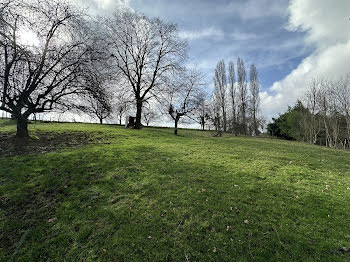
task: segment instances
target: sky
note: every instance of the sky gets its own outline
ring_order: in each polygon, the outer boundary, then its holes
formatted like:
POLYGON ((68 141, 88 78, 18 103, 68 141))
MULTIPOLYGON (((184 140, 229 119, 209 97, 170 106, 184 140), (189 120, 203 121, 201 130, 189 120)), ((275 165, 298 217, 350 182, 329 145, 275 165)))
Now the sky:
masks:
POLYGON ((215 66, 219 60, 224 59, 227 65, 230 60, 235 62, 239 56, 244 59, 247 70, 253 62, 258 70, 261 87, 261 112, 268 121, 285 111, 289 105, 293 105, 306 91, 312 78, 338 78, 350 72, 350 0, 201 0, 72 0, 78 4, 88 8, 88 12, 92 14, 108 15, 119 7, 127 7, 153 17, 157 16, 168 22, 176 23, 181 37, 189 41, 189 57, 187 62, 188 66, 195 66, 205 74, 209 89, 213 87, 213 78, 215 66))
POLYGON ((253 62, 258 70, 261 87, 261 111, 268 120, 285 111, 288 105, 292 105, 305 93, 312 78, 326 77, 337 78, 350 72, 350 0, 216 0, 174 0, 170 1, 158 0, 75 0, 87 7, 92 14, 107 14, 119 7, 127 7, 152 17, 157 16, 168 22, 172 22, 178 25, 180 36, 189 41, 189 58, 187 62, 189 66, 195 66, 205 74, 209 89, 212 88, 212 82, 215 66, 219 60, 224 59, 227 63, 231 60, 235 62, 239 56, 245 61, 247 69, 253 62))

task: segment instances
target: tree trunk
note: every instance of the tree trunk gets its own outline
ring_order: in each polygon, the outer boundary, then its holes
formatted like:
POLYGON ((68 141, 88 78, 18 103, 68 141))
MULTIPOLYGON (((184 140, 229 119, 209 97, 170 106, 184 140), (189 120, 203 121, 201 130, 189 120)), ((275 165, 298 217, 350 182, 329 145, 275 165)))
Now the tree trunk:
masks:
POLYGON ((258 124, 257 121, 256 116, 256 112, 254 111, 253 115, 254 113, 253 123, 254 121, 254 128, 255 136, 259 136, 258 124))
POLYGON ((202 115, 201 118, 201 125, 203 132, 205 128, 205 119, 202 115))
POLYGON ((21 138, 25 138, 29 137, 28 128, 28 120, 22 116, 21 115, 16 118, 17 122, 17 129, 16 136, 21 138))
POLYGON ((242 107, 242 122, 243 134, 246 135, 247 133, 246 117, 246 113, 245 102, 243 102, 242 107))
POLYGON ((236 119, 236 113, 234 107, 234 102, 232 105, 233 108, 232 113, 233 116, 232 121, 232 133, 235 134, 236 134, 236 128, 237 130, 236 126, 236 122, 237 124, 236 119))
POLYGON ((142 115, 142 100, 137 100, 137 107, 136 118, 135 127, 133 128, 137 129, 141 129, 142 127, 141 119, 142 115))
POLYGON ((180 118, 181 117, 176 116, 175 121, 175 125, 174 134, 177 135, 178 133, 178 122, 180 118))
POLYGON ((122 116, 120 116, 119 121, 119 125, 123 124, 122 123, 122 116))
POLYGON ((219 131, 221 127, 220 125, 221 125, 220 121, 220 117, 218 113, 215 120, 216 126, 215 125, 216 131, 219 131))
POLYGON ((100 124, 103 124, 103 118, 99 118, 100 122, 100 124))
POLYGON ((222 107, 223 119, 223 131, 226 132, 227 130, 227 122, 225 109, 226 108, 222 107))

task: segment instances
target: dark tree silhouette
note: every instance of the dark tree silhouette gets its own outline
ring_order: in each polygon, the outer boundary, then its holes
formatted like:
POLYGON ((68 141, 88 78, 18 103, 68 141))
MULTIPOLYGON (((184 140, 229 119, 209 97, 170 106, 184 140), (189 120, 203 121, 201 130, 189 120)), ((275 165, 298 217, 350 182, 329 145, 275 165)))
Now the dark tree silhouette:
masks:
POLYGON ((82 67, 87 63, 90 50, 88 46, 88 36, 84 32, 85 28, 84 15, 81 11, 68 3, 56 0, 49 1, 39 0, 34 1, 15 0, 0 3, 0 82, 1 86, 0 93, 0 109, 13 115, 17 122, 17 137, 28 137, 28 131, 27 120, 30 115, 49 111, 59 107, 68 107, 73 100, 72 96, 81 94, 83 90, 79 80, 83 72, 82 67), (23 31, 30 32, 34 39, 23 39, 23 31), (65 99, 68 95, 70 99, 65 99))
POLYGON ((159 96, 162 92, 162 79, 169 73, 178 68, 180 63, 186 58, 187 43, 180 39, 176 25, 165 22, 158 18, 152 19, 128 10, 124 10, 114 14, 113 18, 105 20, 105 25, 110 51, 115 63, 116 68, 127 81, 128 85, 124 87, 134 94, 136 105, 136 119, 135 128, 139 129, 142 127, 141 120, 143 103, 153 97, 159 96))
POLYGON ((254 64, 252 64, 250 68, 250 81, 249 85, 250 89, 250 107, 251 119, 254 132, 255 136, 259 136, 259 118, 260 102, 260 98, 259 94, 260 86, 258 78, 258 73, 256 68, 254 64))
POLYGON ((186 116, 189 117, 199 106, 204 97, 203 84, 203 75, 198 71, 194 69, 184 70, 179 77, 177 77, 171 81, 168 86, 168 90, 166 93, 165 105, 168 111, 169 116, 171 117, 174 122, 175 127, 174 130, 174 134, 177 135, 178 131, 178 124, 181 118, 186 116))
POLYGON ((224 60, 222 60, 218 62, 218 63, 215 70, 214 83, 216 96, 220 105, 222 113, 223 125, 223 131, 227 131, 227 127, 226 106, 226 98, 227 84, 226 69, 224 60))

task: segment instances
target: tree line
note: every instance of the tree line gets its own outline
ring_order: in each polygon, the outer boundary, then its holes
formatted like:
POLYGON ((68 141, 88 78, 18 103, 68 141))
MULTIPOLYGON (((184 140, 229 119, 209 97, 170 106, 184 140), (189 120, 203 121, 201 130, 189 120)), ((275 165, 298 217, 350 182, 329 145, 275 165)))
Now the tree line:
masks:
POLYGON ((250 65, 249 78, 249 83, 247 77, 247 73, 243 59, 239 58, 237 60, 236 70, 233 62, 230 60, 227 71, 224 60, 219 61, 216 67, 214 77, 214 91, 209 105, 211 114, 208 116, 217 131, 228 131, 235 134, 259 136, 259 135, 264 124, 264 119, 261 114, 260 107, 260 99, 259 95, 260 87, 257 70, 254 64, 250 65))
POLYGON ((214 82, 214 93, 209 100, 203 74, 198 69, 185 67, 185 63, 188 56, 188 44, 180 35, 176 24, 165 22, 159 18, 151 18, 128 9, 120 9, 106 17, 90 17, 81 9, 67 1, 23 0, 9 0, 0 2, 0 110, 10 113, 17 122, 17 137, 28 137, 28 119, 35 114, 49 112, 83 112, 95 117, 101 123, 112 115, 117 116, 120 124, 123 118, 130 109, 136 112, 135 129, 143 128, 142 121, 148 125, 158 114, 166 115, 173 120, 176 134, 179 122, 186 117, 201 124, 203 129, 211 123, 218 131, 231 131, 236 134, 251 134, 258 135, 262 119, 259 112, 259 83, 256 69, 253 64, 250 69, 250 81, 248 85, 243 59, 237 59, 237 82, 234 66, 230 61, 227 78, 224 60, 219 62, 215 71, 214 82), (24 38, 29 33, 30 37, 24 38))
POLYGON ((328 147, 350 149, 350 74, 336 79, 313 79, 310 83, 309 87, 302 99, 297 101, 296 106, 288 108, 287 112, 274 119, 267 127, 267 131, 271 135, 287 139, 295 140, 328 147))

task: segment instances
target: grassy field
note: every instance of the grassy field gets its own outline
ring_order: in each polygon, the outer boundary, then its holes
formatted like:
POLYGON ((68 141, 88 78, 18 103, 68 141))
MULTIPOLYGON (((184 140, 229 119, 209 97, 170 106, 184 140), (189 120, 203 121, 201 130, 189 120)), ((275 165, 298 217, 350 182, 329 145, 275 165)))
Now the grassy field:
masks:
POLYGON ((0 153, 0 261, 350 261, 350 253, 345 249, 350 247, 350 152, 335 150, 294 142, 263 138, 223 137, 212 137, 212 133, 181 129, 178 136, 174 136, 171 129, 147 128, 140 130, 129 130, 116 126, 89 124, 76 124, 42 123, 29 125, 32 138, 31 144, 24 146, 17 141, 11 142, 8 134, 15 132, 15 126, 8 120, 0 120, 0 131, 3 147, 0 153))

